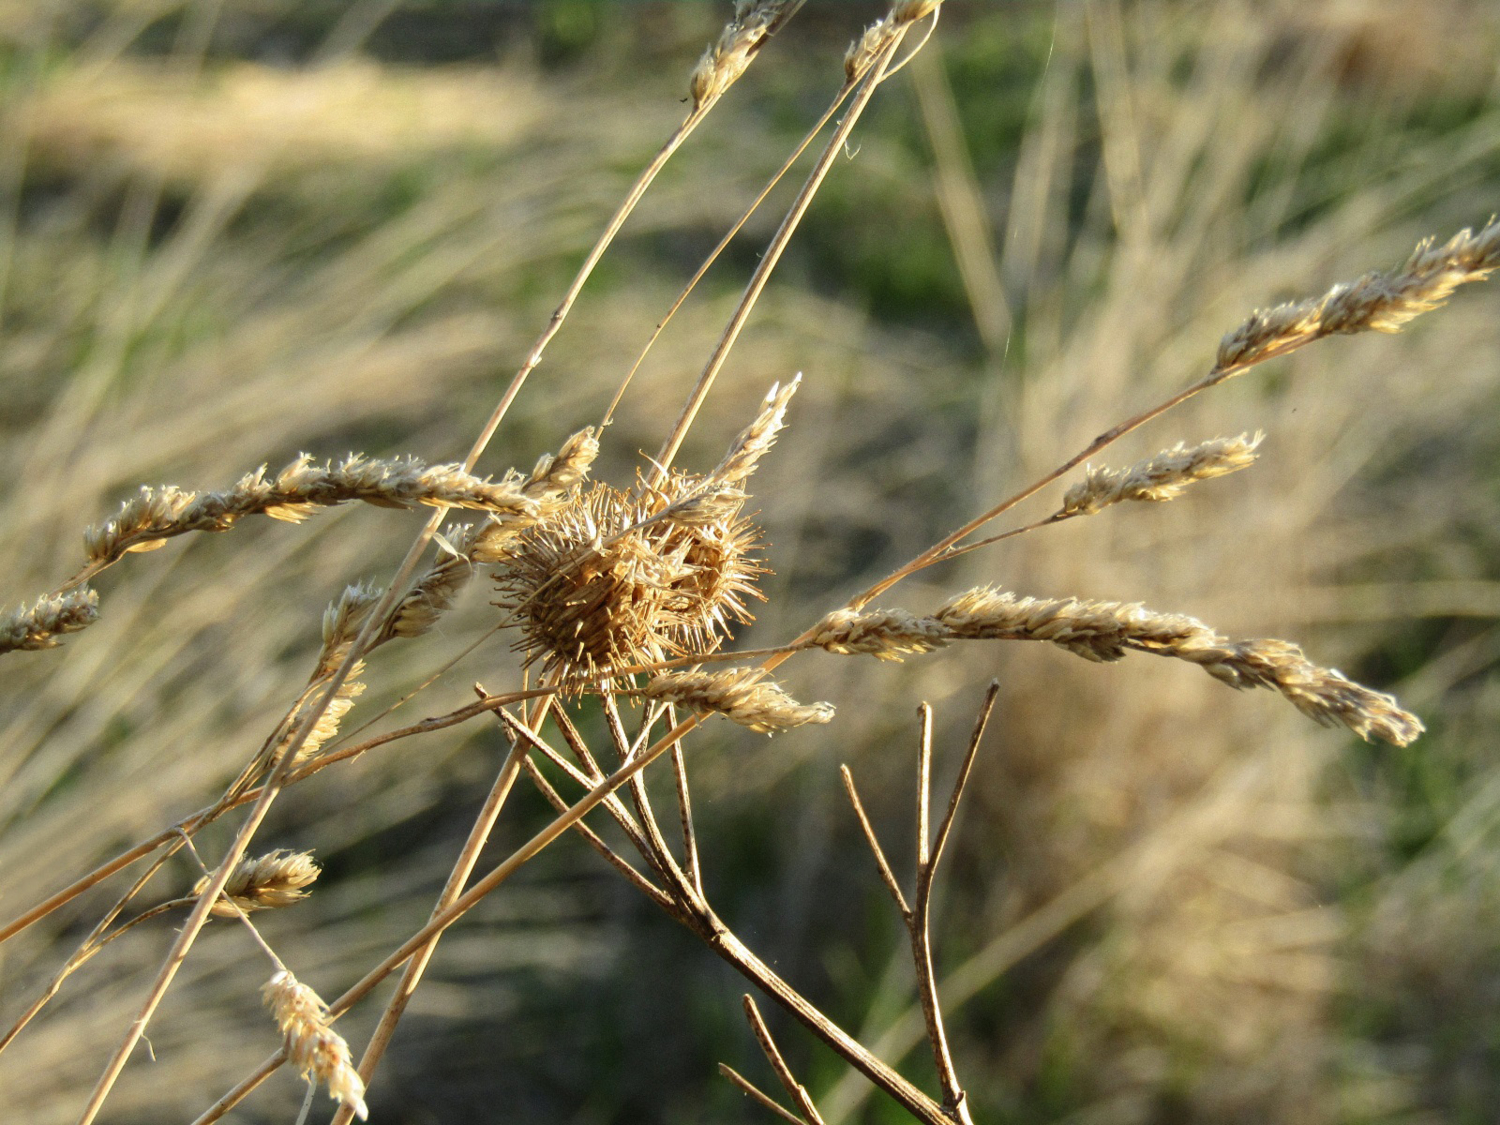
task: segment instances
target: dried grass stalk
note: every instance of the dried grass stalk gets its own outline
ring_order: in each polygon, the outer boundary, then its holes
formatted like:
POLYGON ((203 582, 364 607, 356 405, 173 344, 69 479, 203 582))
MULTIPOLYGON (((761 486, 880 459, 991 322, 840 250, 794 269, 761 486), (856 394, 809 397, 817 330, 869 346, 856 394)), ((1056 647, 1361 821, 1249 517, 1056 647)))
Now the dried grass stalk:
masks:
POLYGON ((1353 282, 1336 285, 1321 297, 1257 311, 1238 328, 1225 336, 1219 347, 1215 370, 1218 375, 1228 375, 1331 334, 1352 334, 1371 330, 1393 333, 1420 314, 1440 307, 1458 286, 1484 279, 1500 265, 1500 224, 1493 219, 1476 235, 1467 227, 1440 247, 1430 238, 1420 243, 1403 266, 1391 271, 1373 271, 1353 282))
POLYGON ((982 586, 951 599, 929 617, 918 617, 899 610, 840 611, 823 618, 805 643, 837 653, 865 653, 885 659, 900 659, 904 654, 929 651, 955 640, 1002 639, 1048 641, 1096 663, 1119 660, 1133 650, 1190 661, 1234 688, 1266 687, 1277 691, 1306 715, 1323 725, 1344 725, 1367 741, 1374 738, 1404 747, 1425 730, 1419 718, 1401 709, 1394 697, 1359 685, 1337 671, 1311 663, 1296 644, 1276 639, 1229 640, 1192 616, 1154 612, 1137 603, 1031 598, 982 586))
POLYGON ((754 731, 770 734, 811 723, 829 723, 835 714, 833 706, 825 702, 808 705, 799 704, 773 682, 763 680, 764 669, 736 668, 715 672, 692 672, 666 673, 655 676, 646 685, 644 693, 649 699, 674 704, 691 710, 717 712, 754 731))
POLYGON ((1252 465, 1265 434, 1258 432, 1231 438, 1216 438, 1191 447, 1182 443, 1123 470, 1086 466, 1085 479, 1066 492, 1059 516, 1090 515, 1121 501, 1168 501, 1178 496, 1195 482, 1229 474, 1252 465))
MULTIPOLYGON (((258 857, 242 857, 223 889, 221 897, 210 909, 214 915, 236 917, 236 907, 246 912, 287 907, 303 900, 309 894, 306 890, 318 877, 320 869, 309 853, 278 849, 258 857)), ((208 882, 206 875, 193 890, 195 894, 201 893, 208 882)))
POLYGON ((302 984, 288 971, 284 969, 275 974, 262 989, 264 1001, 284 1035, 288 1059, 308 1082, 325 1085, 331 1098, 350 1107, 363 1120, 369 1116, 364 1100, 364 1083, 353 1066, 347 1042, 329 1026, 327 1006, 313 990, 302 984))
POLYGON ((340 461, 317 465, 305 454, 268 480, 265 467, 245 476, 231 489, 200 494, 171 486, 143 487, 138 496, 124 503, 118 516, 85 532, 85 552, 91 564, 113 562, 128 552, 156 549, 168 538, 194 531, 226 531, 246 515, 262 514, 290 522, 300 522, 316 509, 356 500, 384 507, 407 508, 416 503, 490 510, 512 519, 531 516, 537 506, 513 475, 498 482, 474 476, 456 465, 427 466, 413 459, 374 459, 355 454, 340 461))
POLYGON ((0 652, 51 648, 60 644, 59 635, 78 631, 94 623, 98 617, 98 593, 87 587, 79 587, 62 593, 42 596, 31 607, 20 607, 0 613, 0 652))

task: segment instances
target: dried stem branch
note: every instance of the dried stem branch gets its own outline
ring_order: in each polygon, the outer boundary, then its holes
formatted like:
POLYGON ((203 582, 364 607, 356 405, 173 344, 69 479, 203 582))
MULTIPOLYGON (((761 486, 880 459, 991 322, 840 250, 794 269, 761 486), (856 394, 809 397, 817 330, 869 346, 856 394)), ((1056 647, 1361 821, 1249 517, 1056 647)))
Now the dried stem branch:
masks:
POLYGON ((720 1074, 730 1081, 765 1108, 792 1125, 806 1125, 804 1120, 786 1109, 727 1064, 720 1062, 718 1066, 720 1074))
MULTIPOLYGON (((452 867, 433 909, 435 915, 457 897, 472 871, 495 823, 511 791, 527 749, 520 739, 516 739, 494 782, 461 850, 452 867)), ((357 1068, 362 1081, 368 1086, 381 1059, 436 947, 438 939, 436 934, 433 939, 414 953, 365 1048, 357 1068)), ((355 1111, 352 1103, 343 1103, 335 1115, 330 1125, 348 1125, 355 1111)), ((545 713, 551 697, 545 697, 537 702, 538 718, 545 713)), ((476 689, 483 698, 487 694, 476 684, 476 689)))
POLYGON ((846 111, 761 258, 684 408, 654 460, 652 483, 663 481, 690 427, 796 228, 874 93, 904 34, 904 26, 884 47, 857 88, 846 111))
POLYGON ((680 744, 672 747, 671 752, 683 841, 685 865, 694 890, 701 897, 704 892, 698 844, 693 819, 689 784, 683 751, 680 744))
POLYGON ((910 909, 875 833, 858 793, 848 765, 840 765, 840 771, 848 797, 865 836, 866 841, 874 857, 882 879, 903 918, 910 914, 910 909))
POLYGON ((795 1078, 780 1052, 754 1000, 748 993, 742 996, 742 1003, 746 1018, 761 1048, 787 1093, 800 1112, 802 1120, 813 1125, 823 1125, 823 1121, 806 1089, 795 1078))

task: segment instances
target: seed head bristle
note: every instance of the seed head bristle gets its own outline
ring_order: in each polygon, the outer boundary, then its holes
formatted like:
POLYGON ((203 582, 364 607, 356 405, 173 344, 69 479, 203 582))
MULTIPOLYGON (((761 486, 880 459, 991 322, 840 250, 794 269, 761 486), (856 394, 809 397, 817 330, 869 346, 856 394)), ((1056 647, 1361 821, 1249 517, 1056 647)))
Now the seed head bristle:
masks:
POLYGON ((659 674, 648 681, 643 693, 650 699, 674 704, 694 711, 714 711, 754 731, 769 734, 812 723, 823 724, 832 721, 834 706, 825 702, 808 705, 798 703, 776 684, 762 679, 765 673, 761 669, 735 668, 714 672, 680 672, 659 674))
MULTIPOLYGON (((308 897, 306 888, 316 880, 321 871, 309 853, 278 849, 258 857, 243 857, 236 866, 222 892, 223 898, 211 907, 211 913, 221 916, 235 917, 237 906, 246 912, 290 906, 308 897)), ((209 881, 206 875, 193 890, 195 894, 200 893, 209 881)))
POLYGON ((1059 515, 1072 516, 1093 514, 1106 507, 1122 501, 1165 501, 1175 498, 1193 483, 1231 473, 1252 465, 1265 434, 1258 432, 1254 435, 1242 434, 1234 438, 1216 438, 1188 448, 1183 442, 1124 470, 1086 466, 1085 479, 1066 493, 1059 515))
POLYGON ((19 650, 37 650, 60 645, 59 635, 78 631, 94 623, 98 617, 98 593, 90 588, 83 586, 55 595, 44 595, 29 607, 23 606, 0 613, 0 653, 19 650))
POLYGON ((1476 234, 1466 227, 1440 247, 1432 238, 1421 242, 1404 265, 1394 270, 1371 272, 1353 282, 1337 284, 1323 296, 1254 312, 1242 325, 1222 338, 1214 371, 1221 376, 1232 374, 1263 360, 1283 355, 1311 341, 1333 334, 1352 334, 1365 331, 1396 332, 1416 316, 1441 306, 1458 286, 1484 279, 1500 265, 1500 224, 1493 219, 1476 234))
POLYGON ((326 1086, 330 1097, 350 1107, 361 1120, 368 1119, 368 1110, 364 1100, 364 1083, 353 1065, 347 1042, 329 1026, 328 1007, 312 989, 300 983, 289 971, 280 970, 261 988, 264 1001, 284 1036, 288 1059, 306 1081, 326 1086))
POLYGON ((552 498, 581 482, 586 478, 599 453, 600 448, 595 429, 589 427, 569 437, 556 455, 545 455, 538 461, 531 474, 521 485, 521 491, 532 500, 541 501, 552 498))

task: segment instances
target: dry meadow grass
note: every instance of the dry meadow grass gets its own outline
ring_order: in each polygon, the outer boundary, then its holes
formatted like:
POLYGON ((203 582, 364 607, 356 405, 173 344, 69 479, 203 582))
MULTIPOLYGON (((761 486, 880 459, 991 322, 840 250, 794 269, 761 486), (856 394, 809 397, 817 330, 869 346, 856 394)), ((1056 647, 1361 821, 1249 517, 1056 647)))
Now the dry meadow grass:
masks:
MULTIPOLYGON (((1323 340, 1211 388, 1091 460, 1123 468, 1181 443, 1264 430, 1255 464, 1163 503, 1118 503, 920 570, 872 604, 909 610, 905 661, 805 652, 776 675, 795 699, 835 705, 834 721, 766 737, 716 719, 686 740, 704 881, 721 917, 831 1018, 939 1099, 908 952, 839 781, 846 761, 884 841, 908 836, 918 701, 933 705, 939 793, 953 776, 987 682, 1001 687, 934 901, 933 934, 953 1057, 976 1122, 1457 1123, 1494 1118, 1500 775, 1488 751, 1497 703, 1500 362, 1492 290, 1477 284, 1402 332, 1323 340), (1285 637, 1421 715, 1429 733, 1403 748, 1318 728, 1272 691, 1233 692, 1181 659, 1092 663, 1051 645, 969 641, 911 655, 961 616, 934 612, 960 592, 991 584, 1040 598, 1133 603, 1200 619, 1228 637, 1285 637)), ((779 383, 803 372, 781 433, 744 482, 769 569, 732 649, 782 645, 972 517, 1047 474, 1103 431, 1201 379, 1247 314, 1404 261, 1420 238, 1485 226, 1500 182, 1495 19, 1482 4, 1443 3, 1421 30, 1401 3, 1355 3, 1328 17, 1299 5, 1062 3, 995 12, 950 0, 933 37, 874 97, 674 463, 707 474, 779 383)), ((53 590, 84 561, 79 537, 149 482, 210 491, 300 454, 459 461, 632 177, 683 118, 687 72, 725 14, 695 7, 610 11, 597 44, 563 65, 539 66, 522 45, 446 66, 328 50, 318 65, 272 65, 214 40, 272 41, 288 9, 233 3, 0 9, 8 65, 0 158, 0 359, 5 379, 0 514, 5 610, 53 590), (650 65, 606 61, 611 44, 642 48, 650 65)), ((99 621, 53 650, 0 655, 0 922, 213 800, 255 755, 319 663, 324 608, 353 582, 388 583, 422 515, 345 503, 297 524, 247 517, 227 534, 185 534, 99 574, 99 621)), ((377 1122, 513 1120, 770 1120, 712 1072, 720 1059, 774 1089, 735 1007, 744 985, 569 834, 448 929, 367 1097, 377 1122)), ((497 480, 594 423, 679 287, 842 82, 841 46, 882 10, 812 4, 790 20, 652 187, 478 465, 497 480)), ((232 895, 298 979, 332 1000, 421 927, 511 744, 504 724, 486 716, 383 746, 286 787, 250 849, 315 853, 318 881, 232 895)), ((328 1070, 319 1017, 219 904, 110 1095, 101 1121, 192 1121, 282 1041, 260 993, 328 1070)), ((15 1121, 74 1122, 187 915, 183 906, 107 944, 0 1054, 0 1095, 15 1121)), ((491 601, 534 604, 553 556, 530 554, 526 581, 496 593, 487 567, 425 634, 372 652, 343 734, 356 741, 518 686, 521 660, 491 601)), ((659 448, 793 192, 783 185, 661 339, 604 432, 590 478, 628 490, 659 448)), ((62 906, 0 946, 0 1022, 9 1027, 139 871, 134 869, 62 906)), ((778 1011, 774 1036, 827 1122, 909 1119, 778 1011)), ((552 810, 522 782, 486 846, 486 870, 551 822, 552 810)), ((225 1120, 291 1121, 306 1086, 283 1071, 225 1120)), ((178 853, 125 913, 191 895, 204 872, 178 853)), ((334 1024, 359 1056, 389 989, 334 1024)), ((210 870, 230 847, 238 812, 194 838, 210 870)), ((592 699, 568 699, 587 741, 606 746, 609 727, 592 699)), ((1080 467, 1016 515, 1022 523, 1058 510, 1080 467)), ((647 772, 658 811, 672 806, 666 762, 647 772)), ((1217 644, 1181 628, 1145 651, 1217 644)), ((662 639, 702 656, 703 627, 662 639)), ((311 39, 349 47, 358 19, 311 39)), ((657 696, 697 701, 680 680, 657 696)))

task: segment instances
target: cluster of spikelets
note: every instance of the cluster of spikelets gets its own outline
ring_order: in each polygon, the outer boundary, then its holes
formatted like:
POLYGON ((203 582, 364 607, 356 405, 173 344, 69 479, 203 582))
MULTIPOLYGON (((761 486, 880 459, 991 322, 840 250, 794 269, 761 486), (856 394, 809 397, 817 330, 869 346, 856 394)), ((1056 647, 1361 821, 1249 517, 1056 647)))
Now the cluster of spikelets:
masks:
MULTIPOLYGON (((308 896, 307 888, 319 877, 320 869, 309 853, 277 849, 258 857, 245 857, 235 867, 221 893, 221 897, 211 908, 211 912, 222 917, 235 917, 239 911, 250 912, 268 909, 279 909, 296 904, 308 896)), ((195 897, 206 888, 209 880, 206 875, 193 889, 195 897)))
MULTIPOLYGON (((402 599, 376 636, 376 642, 421 635, 447 607, 471 573, 470 560, 492 561, 502 540, 546 515, 586 476, 600 449, 592 427, 572 435, 556 456, 543 456, 528 475, 510 472, 498 481, 476 476, 458 465, 427 466, 411 458, 379 459, 356 454, 320 465, 304 454, 270 478, 264 466, 223 490, 200 493, 171 486, 143 486, 114 517, 84 531, 86 566, 65 588, 40 598, 36 603, 0 614, 0 652, 56 646, 59 636, 87 627, 98 618, 98 595, 82 583, 126 555, 157 549, 169 539, 192 532, 227 532, 247 516, 258 514, 298 523, 317 510, 357 500, 384 508, 408 509, 416 504, 488 511, 488 522, 456 532, 447 557, 430 569, 402 599)), ((347 591, 338 611, 356 630, 381 593, 361 586, 347 591)), ((337 626, 325 619, 325 660, 332 648, 328 633, 337 626)))
POLYGON ((326 1086, 330 1096, 353 1111, 362 1120, 368 1118, 364 1082, 354 1067, 348 1043, 330 1027, 328 1007, 312 989, 299 982, 289 970, 281 969, 261 988, 265 1003, 283 1034, 288 1059, 306 1081, 326 1086))
POLYGON ((1476 234, 1466 227, 1440 247, 1433 238, 1420 243, 1404 265, 1392 271, 1373 271, 1351 283, 1338 284, 1321 297, 1259 310, 1222 339, 1214 368, 1219 375, 1232 374, 1326 336, 1371 331, 1395 333, 1416 317, 1441 306, 1459 286, 1484 279, 1500 265, 1500 225, 1493 220, 1476 234))
POLYGON ((317 509, 356 500, 382 507, 405 509, 416 503, 487 510, 521 517, 536 509, 521 480, 513 475, 497 482, 468 473, 459 465, 427 466, 412 458, 385 460, 352 454, 340 461, 318 465, 305 453, 270 478, 265 466, 244 476, 231 489, 201 494, 171 486, 143 487, 137 496, 125 502, 117 516, 85 533, 85 554, 91 563, 112 562, 126 553, 157 549, 170 537, 196 531, 226 531, 246 515, 261 514, 289 522, 301 522, 317 509))
POLYGON ((1258 432, 1253 436, 1242 434, 1234 438, 1217 438, 1190 447, 1181 443, 1125 470, 1088 466, 1083 480, 1068 490, 1057 516, 1064 517, 1093 514, 1111 505, 1124 501, 1162 502, 1176 498, 1194 483, 1234 472, 1252 465, 1265 434, 1258 432))
POLYGON ((44 595, 30 606, 23 606, 0 614, 0 651, 35 650, 54 647, 61 643, 60 636, 83 629, 94 623, 98 617, 98 594, 89 588, 77 588, 54 594, 44 595))
POLYGON ((1231 640, 1190 616, 1155 612, 1135 603, 1032 598, 984 587, 958 594, 930 615, 919 616, 900 609, 840 610, 826 616, 810 631, 806 645, 841 654, 866 654, 889 660, 932 651, 959 640, 1045 640, 1093 662, 1117 661, 1133 650, 1196 663, 1215 678, 1235 688, 1265 687, 1276 690, 1306 715, 1323 725, 1343 725, 1367 740, 1375 738, 1398 745, 1411 743, 1425 728, 1418 718, 1400 708, 1394 697, 1359 685, 1336 670, 1312 664, 1297 645, 1277 639, 1231 640))

